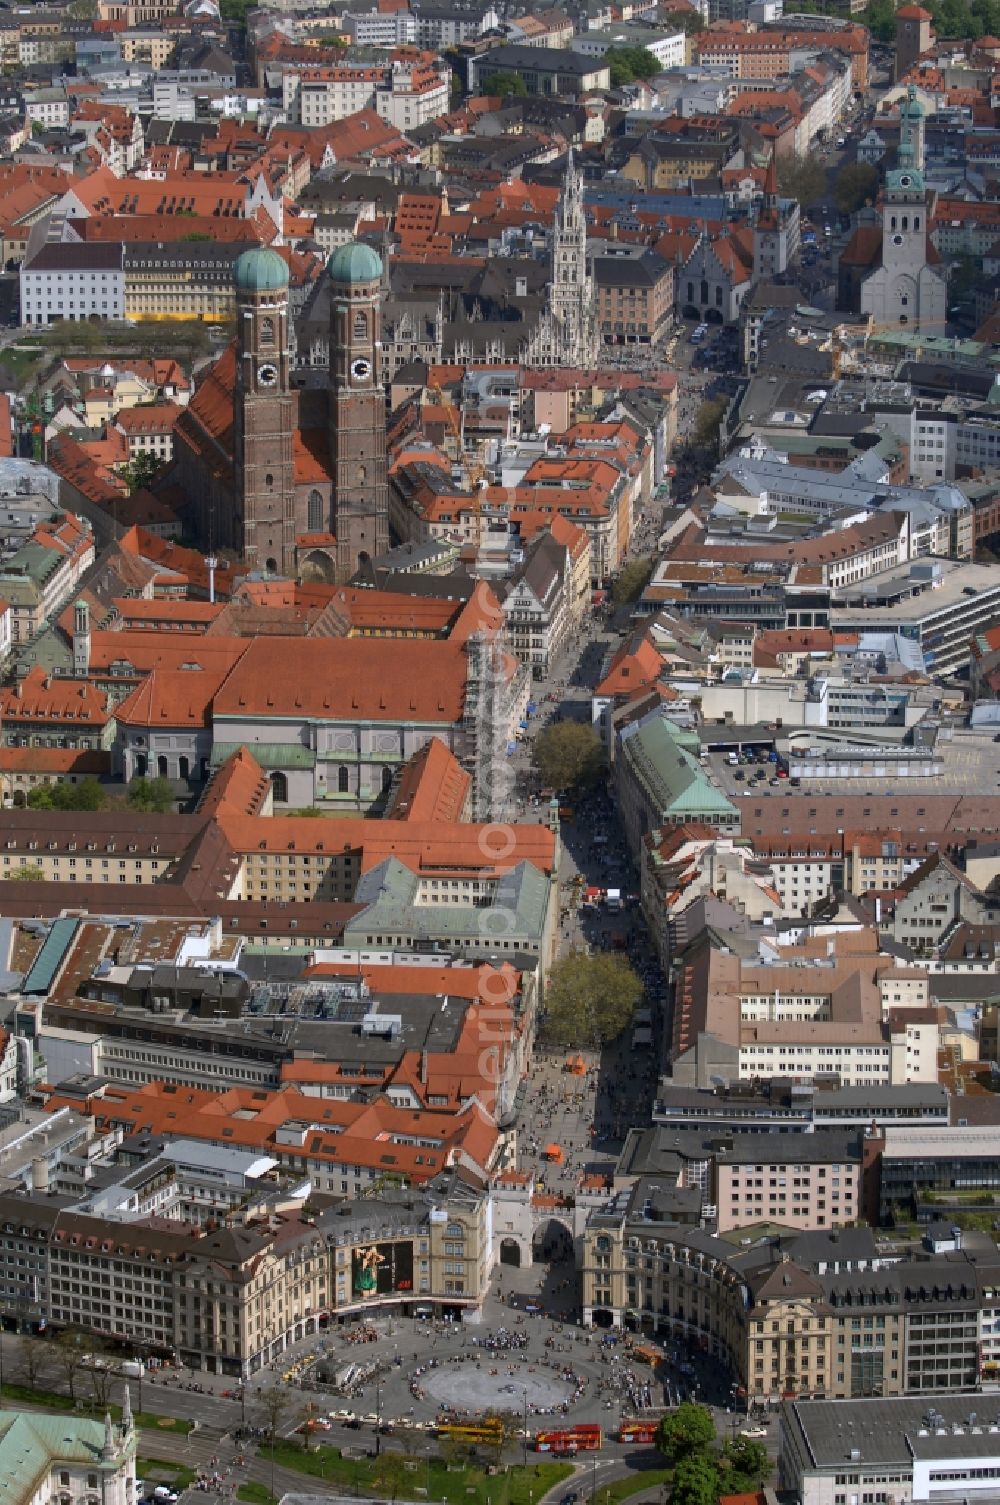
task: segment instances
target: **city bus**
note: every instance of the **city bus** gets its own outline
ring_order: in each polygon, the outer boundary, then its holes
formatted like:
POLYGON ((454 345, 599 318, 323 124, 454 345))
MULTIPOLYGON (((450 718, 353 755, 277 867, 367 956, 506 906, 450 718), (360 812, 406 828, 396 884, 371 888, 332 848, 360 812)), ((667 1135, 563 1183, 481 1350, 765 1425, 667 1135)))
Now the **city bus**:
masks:
POLYGON ((539 1431, 535 1437, 533 1445, 535 1451, 557 1454, 574 1454, 580 1451, 599 1451, 603 1444, 602 1428, 597 1424, 580 1424, 567 1429, 539 1431))
POLYGON ((477 1444, 496 1445, 503 1443, 505 1435, 504 1422, 499 1418, 485 1418, 480 1422, 445 1423, 436 1427, 436 1435, 440 1438, 448 1438, 473 1445, 477 1444))
POLYGON ((618 1442, 629 1444, 652 1444, 655 1440, 658 1427, 658 1420, 632 1420, 621 1422, 618 1433, 618 1442))

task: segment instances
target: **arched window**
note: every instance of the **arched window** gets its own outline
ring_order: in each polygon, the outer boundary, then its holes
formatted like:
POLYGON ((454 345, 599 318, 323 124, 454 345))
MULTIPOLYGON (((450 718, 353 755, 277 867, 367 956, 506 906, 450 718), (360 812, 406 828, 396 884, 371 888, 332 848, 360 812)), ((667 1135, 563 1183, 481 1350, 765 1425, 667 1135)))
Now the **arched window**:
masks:
POLYGON ((902 228, 905 232, 908 228, 908 216, 904 215, 902 218, 902 228))
POLYGON ((260 329, 260 343, 269 345, 273 344, 275 335, 273 318, 268 317, 261 318, 260 329))
POLYGON ((268 489, 273 488, 274 478, 272 473, 265 473, 265 484, 268 489))
POLYGON ((287 803, 288 797, 288 787, 286 774, 279 771, 275 771, 270 774, 270 779, 274 801, 278 803, 287 803))
POLYGON ((338 793, 345 794, 349 792, 349 769, 345 766, 338 767, 338 793))
POLYGON ((354 316, 353 329, 353 336, 355 340, 366 340, 368 336, 368 325, 367 314, 361 311, 357 311, 354 316))
POLYGON ((323 525, 323 499, 321 493, 315 489, 310 492, 308 500, 307 531, 312 532, 322 531, 323 525))
POLYGON ((892 230, 896 230, 897 226, 897 216, 893 215, 890 222, 892 230))
POLYGON ((359 483, 364 483, 366 480, 367 473, 365 465, 358 466, 357 474, 359 483))
POLYGON ((918 215, 914 216, 913 225, 914 230, 920 230, 920 219, 918 215))

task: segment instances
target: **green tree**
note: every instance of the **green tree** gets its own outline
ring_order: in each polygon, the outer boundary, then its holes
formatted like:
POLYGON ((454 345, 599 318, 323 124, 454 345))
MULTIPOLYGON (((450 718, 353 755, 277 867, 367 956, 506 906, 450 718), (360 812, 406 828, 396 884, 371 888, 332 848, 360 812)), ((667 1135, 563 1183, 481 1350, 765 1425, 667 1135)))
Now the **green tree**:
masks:
MULTIPOLYGON (((467 1465, 472 1456, 472 1448, 468 1441, 449 1433, 439 1438, 438 1447, 441 1457, 446 1464, 456 1467, 467 1465)), ((382 1456, 389 1457, 396 1455, 388 1454, 382 1456)))
POLYGON ((690 1402, 683 1402, 674 1412, 666 1414, 662 1419, 657 1430, 656 1445, 670 1464, 679 1465, 682 1460, 707 1456, 715 1441, 716 1434, 711 1414, 706 1407, 690 1402))
POLYGON ((963 253, 955 261, 949 273, 948 290, 950 299, 963 300, 973 293, 982 280, 981 262, 967 253, 963 253))
POLYGON ((874 0, 856 19, 866 25, 875 40, 882 43, 893 42, 895 34, 895 6, 892 0, 874 0))
POLYGON ((125 481, 130 496, 147 487, 156 476, 162 467, 162 460, 150 451, 140 450, 128 462, 121 466, 119 472, 125 481))
POLYGON ((534 749, 534 761, 543 785, 558 790, 566 790, 588 786, 594 783, 604 766, 604 753, 600 738, 592 725, 573 721, 551 723, 536 739, 534 749))
POLYGON ((642 983, 625 956, 617 952, 587 952, 574 950, 555 964, 551 970, 545 992, 544 1036, 554 1044, 577 1048, 590 1047, 616 1038, 628 1025, 643 994, 642 983))
POLYGON ((727 403, 725 398, 718 398, 701 404, 690 439, 696 447, 717 450, 719 441, 719 431, 721 422, 726 410, 727 403))
POLYGON ((172 813, 175 803, 175 795, 169 780, 163 777, 136 777, 129 785, 127 799, 131 808, 150 813, 172 813))
POLYGON ((117 1376, 111 1362, 107 1346, 100 1337, 91 1336, 87 1341, 93 1359, 101 1361, 92 1363, 89 1369, 89 1376, 93 1398, 97 1412, 102 1413, 106 1411, 111 1402, 112 1389, 117 1376))
POLYGON ((610 83, 612 88, 619 88, 638 79, 648 79, 662 71, 662 66, 654 55, 646 48, 636 47, 612 47, 604 54, 604 61, 610 68, 610 83))
POLYGON ((671 13, 670 20, 671 27, 674 27, 688 35, 696 35, 706 29, 705 20, 697 10, 692 9, 683 11, 675 11, 671 13))
POLYGON ((10 872, 8 876, 11 881, 32 882, 45 880, 45 870, 38 864, 26 864, 15 871, 10 872))
POLYGON ((105 794, 96 778, 89 776, 77 783, 57 783, 40 785, 30 791, 27 798, 28 806, 32 808, 77 811, 85 810, 94 811, 102 809, 105 803, 105 794))
MULTIPOLYGON (((275 1496, 275 1449, 277 1440, 281 1432, 290 1428, 293 1415, 293 1408, 297 1408, 297 1402, 289 1390, 276 1385, 272 1385, 260 1391, 258 1398, 264 1417, 264 1429, 270 1452, 270 1484, 271 1494, 275 1496)), ((304 1446, 308 1452, 308 1437, 304 1446)))
POLYGON ((248 12, 256 7, 257 0, 220 0, 220 13, 223 20, 245 25, 248 12))
POLYGON ((404 1457, 399 1452, 383 1452, 376 1461, 373 1482, 380 1493, 388 1496, 393 1502, 403 1490, 407 1476, 404 1457))
POLYGON ((834 187, 834 199, 838 209, 845 214, 853 213, 867 202, 874 201, 878 188, 879 176, 875 167, 866 163, 856 162, 847 164, 839 171, 834 187))
POLYGON ((22 1336, 17 1342, 15 1347, 16 1361, 29 1387, 34 1387, 39 1373, 41 1354, 41 1345, 34 1337, 22 1336))
POLYGON ((58 1333, 54 1341, 49 1345, 49 1350, 64 1380, 70 1400, 75 1403, 76 1399, 76 1380, 82 1368, 82 1361, 85 1351, 82 1334, 65 1329, 58 1333))
POLYGON ((669 1505, 717 1505, 720 1481, 718 1470, 711 1455, 693 1455, 680 1459, 674 1470, 669 1497, 669 1505))
POLYGON ((633 560, 623 568, 615 579, 611 595, 616 605, 628 604, 637 600, 647 585, 652 574, 654 561, 649 557, 633 560))
POLYGON ((796 199, 802 208, 807 208, 821 200, 826 191, 827 184, 826 175, 820 163, 813 157, 796 154, 785 154, 778 158, 777 169, 780 190, 784 195, 796 199))
POLYGON ((510 97, 527 97, 528 89, 525 80, 518 74, 510 72, 498 71, 485 78, 481 86, 481 94, 486 97, 498 97, 502 99, 510 97))
POLYGON ((759 1488, 761 1481, 769 1474, 770 1464, 766 1446, 752 1438, 739 1436, 723 1444, 722 1457, 727 1470, 724 1481, 726 1493, 750 1492, 759 1488))

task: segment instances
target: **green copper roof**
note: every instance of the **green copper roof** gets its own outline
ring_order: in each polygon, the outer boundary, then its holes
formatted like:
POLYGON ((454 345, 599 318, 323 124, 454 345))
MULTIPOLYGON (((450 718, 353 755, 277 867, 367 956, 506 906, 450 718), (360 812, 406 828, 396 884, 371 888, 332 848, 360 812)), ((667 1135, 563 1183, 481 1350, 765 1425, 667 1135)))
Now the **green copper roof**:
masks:
POLYGON ((310 768, 315 766, 316 756, 314 752, 298 744, 252 743, 217 741, 212 744, 211 766, 219 766, 235 752, 247 748, 265 771, 289 768, 310 768))
POLYGON ((281 290, 288 286, 288 269, 281 256, 271 249, 258 247, 244 252, 235 263, 235 283, 238 290, 257 292, 281 290))
POLYGON ((337 248, 332 254, 328 263, 329 276, 335 282, 348 284, 373 282, 381 279, 383 268, 381 258, 371 247, 359 242, 353 242, 337 248))
POLYGON ((622 738, 621 755, 630 767, 637 782, 645 791, 649 802, 662 822, 676 816, 735 824, 739 818, 738 810, 707 777, 698 759, 691 750, 692 737, 658 713, 653 713, 622 738))

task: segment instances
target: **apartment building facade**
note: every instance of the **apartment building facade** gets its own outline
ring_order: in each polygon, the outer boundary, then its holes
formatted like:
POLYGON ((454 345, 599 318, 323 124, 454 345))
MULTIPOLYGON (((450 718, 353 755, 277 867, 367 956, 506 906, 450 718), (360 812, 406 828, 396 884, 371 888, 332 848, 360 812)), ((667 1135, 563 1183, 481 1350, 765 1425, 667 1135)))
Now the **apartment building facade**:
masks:
POLYGON ((47 241, 44 223, 30 236, 20 275, 21 324, 37 326, 65 320, 79 322, 95 319, 122 319, 125 315, 124 247, 120 244, 105 243, 78 245, 47 241))
POLYGON ((416 1306, 455 1317, 482 1306, 493 1261, 489 1196, 470 1174, 447 1171, 427 1194, 400 1194, 387 1185, 377 1200, 349 1203, 314 1217, 300 1211, 260 1214, 217 1230, 109 1220, 70 1210, 57 1211, 28 1197, 0 1197, 0 1308, 6 1316, 59 1329, 66 1327, 128 1341, 135 1351, 173 1357, 190 1368, 249 1379, 290 1345, 352 1314, 385 1311, 410 1316, 416 1306))
POLYGON ((674 1013, 670 1052, 671 1072, 678 1085, 707 1088, 718 1074, 746 1081, 779 1077, 805 1083, 828 1081, 856 1087, 936 1082, 939 1029, 936 1011, 928 1008, 927 977, 918 969, 902 969, 891 957, 878 955, 876 937, 869 932, 852 952, 850 944, 838 952, 837 938, 786 946, 751 959, 739 958, 703 934, 676 957, 673 971, 674 1013))
POLYGON ((407 10, 387 13, 372 11, 365 13, 347 13, 341 18, 344 31, 356 47, 393 48, 415 42, 417 38, 417 17, 407 10))
POLYGON ((930 1394, 936 1391, 987 1388, 995 1384, 993 1340, 1000 1304, 1000 1262, 957 1257, 905 1258, 883 1265, 868 1229, 803 1234, 799 1240, 744 1248, 690 1227, 657 1219, 649 1185, 641 1182, 589 1217, 581 1254, 584 1322, 628 1327, 694 1343, 726 1365, 750 1406, 801 1397, 834 1398, 930 1394), (986 1376, 979 1365, 984 1343, 991 1368, 986 1376))
POLYGON ((727 1147, 714 1158, 714 1189, 717 1231, 721 1234, 756 1223, 770 1222, 805 1232, 815 1228, 850 1226, 858 1216, 861 1200, 861 1159, 856 1137, 826 1132, 801 1135, 801 1141, 776 1164, 769 1158, 773 1153, 769 1136, 743 1135, 731 1150, 727 1147))
POLYGON ((0 598, 9 605, 11 642, 14 647, 26 643, 42 629, 68 600, 95 559, 94 541, 89 523, 71 513, 65 513, 55 521, 39 524, 26 543, 0 567, 0 598))
POLYGON ((535 679, 545 678, 561 649, 573 620, 571 613, 573 579, 570 567, 569 551, 549 535, 544 535, 531 549, 523 572, 504 598, 503 607, 506 635, 512 650, 521 661, 529 666, 535 679))
POLYGON ((594 259, 594 280, 597 302, 597 323, 605 346, 623 345, 653 346, 662 340, 672 325, 675 298, 673 265, 653 251, 646 251, 641 255, 602 255, 594 259))

